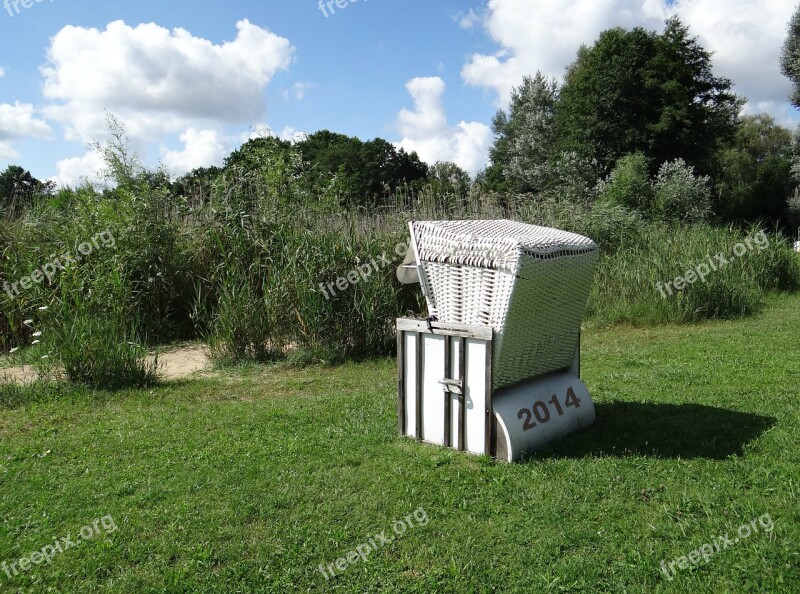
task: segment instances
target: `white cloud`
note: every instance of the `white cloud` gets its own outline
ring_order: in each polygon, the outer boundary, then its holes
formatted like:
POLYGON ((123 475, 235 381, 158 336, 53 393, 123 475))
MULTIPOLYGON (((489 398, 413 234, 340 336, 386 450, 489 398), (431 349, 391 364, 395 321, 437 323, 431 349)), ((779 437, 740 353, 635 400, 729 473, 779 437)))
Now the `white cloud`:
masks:
POLYGON ((19 154, 13 147, 10 143, 4 141, 0 141, 0 162, 8 161, 8 160, 16 158, 19 154))
POLYGON ((777 118, 786 113, 786 105, 791 89, 790 81, 781 74, 779 63, 781 49, 787 34, 787 26, 796 5, 796 0, 763 0, 756 2, 749 0, 727 0, 723 11, 715 0, 680 0, 675 7, 683 21, 691 26, 691 31, 698 35, 705 48, 712 52, 716 73, 732 79, 736 86, 736 91, 751 101, 751 112, 760 105, 777 118))
POLYGON ((277 135, 281 140, 288 141, 294 143, 301 142, 308 138, 308 134, 289 126, 287 126, 277 135))
POLYGON ((12 104, 0 104, 0 161, 16 158, 18 153, 13 146, 13 141, 31 137, 36 138, 48 138, 51 133, 51 129, 45 120, 36 117, 36 110, 33 105, 16 102, 12 104))
POLYGON ((776 123, 790 129, 798 128, 798 121, 796 115, 796 109, 789 103, 785 101, 762 101, 758 102, 751 102, 744 106, 744 113, 750 115, 765 113, 769 114, 775 118, 776 123))
POLYGON ((234 41, 215 44, 180 28, 171 31, 153 23, 130 27, 122 21, 112 22, 103 30, 73 26, 66 26, 53 37, 47 52, 48 63, 43 69, 45 97, 53 102, 44 112, 52 118, 65 124, 67 139, 86 142, 105 133, 105 111, 113 113, 123 122, 129 136, 156 141, 166 134, 184 131, 192 127, 201 128, 205 124, 245 123, 259 119, 265 112, 264 90, 278 71, 287 69, 292 62, 294 50, 289 41, 243 19, 237 23, 238 33, 234 41))
POLYGON ((223 134, 219 130, 190 128, 179 137, 184 146, 184 150, 176 151, 162 148, 162 161, 172 176, 180 176, 196 168, 222 165, 223 160, 230 153, 230 148, 223 134))
POLYGON ((2 67, 0 67, 0 78, 4 77, 5 73, 5 69, 2 67))
POLYGON ((523 76, 540 71, 549 76, 562 77, 567 66, 572 63, 581 44, 591 45, 603 30, 617 26, 628 28, 640 26, 653 30, 662 30, 664 20, 676 12, 708 51, 712 52, 716 75, 731 78, 736 84, 736 90, 754 104, 766 106, 777 118, 786 112, 783 107, 789 92, 789 84, 779 71, 778 58, 796 0, 729 0, 722 5, 718 0, 678 0, 673 4, 660 0, 562 0, 558 2, 539 2, 533 11, 529 0, 489 0, 482 24, 499 47, 495 54, 474 54, 462 68, 462 78, 470 85, 489 88, 496 91, 499 105, 506 105, 511 88, 521 82, 523 76))
POLYGON ((498 92, 499 104, 505 104, 512 87, 519 84, 524 76, 540 70, 546 75, 561 77, 566 66, 573 61, 580 44, 593 42, 603 30, 616 25, 629 26, 644 24, 652 28, 660 26, 663 20, 650 2, 639 0, 562 0, 558 2, 539 2, 533 11, 529 0, 490 0, 484 18, 484 28, 501 49, 493 55, 474 54, 462 70, 462 77, 468 84, 488 87, 498 92))
POLYGON ((240 138, 241 142, 245 143, 250 140, 261 138, 265 138, 276 137, 284 141, 295 142, 299 142, 307 138, 308 134, 289 126, 284 127, 278 134, 266 123, 261 123, 252 127, 250 132, 243 134, 240 138))
POLYGON ((16 102, 13 104, 0 104, 0 140, 29 137, 47 138, 52 130, 44 120, 35 118, 36 111, 33 105, 16 102))
POLYGON ((267 124, 262 122, 262 123, 251 125, 250 131, 245 133, 240 136, 240 142, 245 143, 250 140, 261 138, 268 138, 275 135, 271 127, 267 124))
POLYGON ((469 123, 463 121, 453 128, 448 124, 442 101, 446 86, 443 80, 437 76, 427 78, 415 78, 409 81, 406 86, 412 97, 415 107, 414 111, 406 109, 401 110, 398 116, 398 128, 404 139, 397 145, 409 152, 416 151, 421 159, 430 164, 440 161, 452 161, 473 175, 485 167, 488 160, 488 152, 492 139, 491 129, 484 124, 475 122, 469 123))
POLYGON ((304 98, 307 91, 313 88, 313 84, 309 82, 296 82, 293 86, 292 90, 294 95, 295 99, 300 100, 304 98))
POLYGON ((481 18, 471 7, 467 13, 460 13, 456 18, 460 28, 467 30, 472 29, 481 24, 481 18))
POLYGON ((51 181, 54 181, 57 185, 75 187, 84 182, 88 182, 94 184, 99 184, 103 183, 103 171, 107 170, 101 155, 95 151, 90 151, 80 157, 69 158, 58 161, 56 165, 58 173, 51 181))
POLYGON ((291 90, 287 89, 283 90, 281 94, 284 100, 288 102, 293 98, 296 100, 301 101, 305 96, 307 91, 313 88, 313 83, 300 81, 295 83, 291 88, 291 90))

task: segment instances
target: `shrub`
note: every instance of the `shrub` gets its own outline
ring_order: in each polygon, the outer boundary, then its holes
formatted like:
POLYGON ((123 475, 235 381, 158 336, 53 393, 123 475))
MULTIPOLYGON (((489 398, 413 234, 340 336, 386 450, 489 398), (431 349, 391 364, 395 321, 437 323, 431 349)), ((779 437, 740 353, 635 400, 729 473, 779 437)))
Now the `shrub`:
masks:
POLYGON ((749 232, 717 228, 707 224, 699 224, 688 227, 669 227, 652 222, 641 235, 623 243, 616 253, 602 255, 590 303, 590 316, 600 323, 631 323, 640 325, 674 322, 688 322, 716 318, 733 318, 752 314, 762 309, 766 292, 777 290, 796 290, 800 283, 800 264, 785 241, 772 237, 765 249, 753 248, 746 255, 710 272, 704 281, 697 280, 681 290, 666 287, 666 283, 680 276, 685 276, 687 271, 717 254, 732 255, 735 244, 744 242, 751 235, 762 231, 756 227, 749 232))
POLYGON ((650 179, 647 159, 643 153, 635 153, 624 157, 618 161, 614 169, 607 179, 599 185, 599 200, 610 205, 621 206, 638 211, 646 215, 650 215, 653 205, 654 191, 650 179))
POLYGON ((38 326, 42 328, 44 343, 50 358, 40 360, 38 367, 42 376, 64 376, 68 381, 95 389, 116 390, 131 387, 142 387, 157 384, 157 359, 147 360, 138 312, 129 310, 125 297, 130 291, 119 275, 111 277, 106 283, 92 283, 88 290, 78 272, 74 271, 62 280, 59 295, 54 298, 52 305, 40 313, 38 326))
POLYGON ((595 200, 596 196, 598 173, 598 165, 596 161, 591 161, 573 152, 564 152, 543 166, 544 171, 542 175, 546 180, 543 192, 545 196, 561 201, 576 204, 588 204, 595 200))
POLYGON ((706 176, 697 177, 694 173, 694 167, 687 165, 681 158, 674 161, 665 163, 660 168, 654 186, 655 194, 654 205, 652 211, 654 218, 666 221, 696 222, 705 220, 711 212, 711 201, 710 178, 706 176))
POLYGON ((268 360, 295 352, 295 359, 337 361, 348 358, 391 353, 394 348, 393 320, 408 309, 420 307, 416 289, 398 287, 394 272, 400 260, 393 247, 403 239, 402 235, 378 229, 363 235, 345 220, 311 223, 275 213, 269 230, 249 228, 247 233, 231 234, 226 225, 213 229, 213 243, 232 246, 228 253, 237 255, 227 263, 218 261, 204 293, 216 300, 205 311, 213 312, 209 325, 209 339, 214 357, 219 361, 268 360), (327 284, 360 268, 365 275, 343 290, 326 288, 327 284), (262 246, 260 253, 254 253, 253 244, 262 246), (391 264, 381 263, 384 254, 391 264))
POLYGON ((157 357, 148 361, 146 351, 140 344, 136 324, 131 324, 130 328, 121 327, 120 321, 97 316, 83 312, 76 313, 70 312, 62 322, 51 327, 49 343, 58 366, 44 366, 45 375, 62 372, 68 381, 95 389, 116 390, 132 387, 146 387, 157 383, 157 357))

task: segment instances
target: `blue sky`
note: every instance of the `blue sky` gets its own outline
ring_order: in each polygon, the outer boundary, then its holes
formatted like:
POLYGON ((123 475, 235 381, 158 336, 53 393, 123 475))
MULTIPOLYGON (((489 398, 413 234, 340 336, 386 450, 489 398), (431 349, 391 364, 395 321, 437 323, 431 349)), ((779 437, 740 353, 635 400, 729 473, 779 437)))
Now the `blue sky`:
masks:
POLYGON ((540 71, 559 77, 581 43, 591 43, 600 31, 611 26, 660 28, 664 18, 676 10, 714 54, 718 73, 735 79, 739 91, 751 100, 748 111, 769 111, 785 124, 794 122, 794 111, 785 101, 789 83, 778 73, 777 58, 794 0, 728 1, 721 12, 719 0, 686 0, 668 4, 661 0, 339 0, 325 17, 317 0, 236 0, 223 3, 206 0, 119 1, 25 0, 30 6, 8 4, 0 10, 0 169, 13 162, 29 169, 39 178, 55 178, 74 185, 83 175, 93 180, 101 164, 86 147, 91 139, 103 140, 105 112, 111 112, 121 120, 148 167, 164 163, 176 175, 196 166, 217 164, 253 132, 264 133, 265 126, 284 137, 325 128, 367 139, 380 136, 418 153, 427 161, 452 160, 474 172, 486 164, 492 116, 524 74, 540 71))

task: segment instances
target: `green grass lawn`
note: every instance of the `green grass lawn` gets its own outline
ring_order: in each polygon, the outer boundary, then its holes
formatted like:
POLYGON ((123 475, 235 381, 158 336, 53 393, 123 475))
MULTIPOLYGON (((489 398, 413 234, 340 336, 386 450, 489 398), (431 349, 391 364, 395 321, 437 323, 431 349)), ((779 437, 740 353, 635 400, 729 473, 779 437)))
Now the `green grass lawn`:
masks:
POLYGON ((397 437, 395 361, 383 360, 331 368, 251 368, 152 390, 104 394, 35 388, 16 395, 6 389, 0 407, 0 562, 11 564, 104 518, 116 531, 98 524, 93 537, 10 579, 0 567, 0 592, 282 592, 305 591, 379 592, 799 592, 800 584, 800 296, 774 298, 766 313, 748 320, 681 327, 590 329, 584 333, 584 378, 597 403, 597 424, 521 464, 509 465, 416 443, 397 437), (668 580, 658 567, 727 535, 733 540, 739 527, 769 514, 771 530, 756 522, 757 531, 668 580), (317 567, 335 562, 372 538, 378 549, 328 582, 317 567), (404 534, 381 546, 376 534, 390 535, 397 520, 415 524, 404 534))

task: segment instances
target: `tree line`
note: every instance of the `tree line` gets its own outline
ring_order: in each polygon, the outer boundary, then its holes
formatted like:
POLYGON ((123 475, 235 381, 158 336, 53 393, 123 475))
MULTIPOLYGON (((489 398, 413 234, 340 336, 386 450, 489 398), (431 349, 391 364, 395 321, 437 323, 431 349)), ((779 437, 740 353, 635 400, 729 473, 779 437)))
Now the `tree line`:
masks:
MULTIPOLYGON (((800 138, 766 114, 741 115, 746 100, 733 92, 733 80, 714 75, 712 56, 676 16, 668 20, 663 32, 617 28, 605 30, 591 46, 582 46, 560 82, 539 72, 526 77, 512 92, 508 109, 499 111, 492 121, 495 138, 488 167, 473 179, 454 163, 424 164, 415 153, 408 153, 380 137, 367 142, 323 129, 294 143, 271 137, 252 139, 227 157, 222 166, 197 169, 173 181, 165 170, 146 174, 149 184, 191 200, 202 200, 219 181, 256 176, 271 183, 282 202, 346 209, 381 206, 428 191, 444 200, 483 200, 487 195, 500 202, 515 197, 585 203, 599 200, 637 211, 645 218, 690 221, 708 219, 726 222, 763 220, 797 226, 800 210, 797 187, 800 176, 800 138)), ((53 185, 33 178, 29 172, 15 164, 0 174, 0 207, 11 214, 39 195, 57 193, 53 185)), ((793 17, 781 60, 782 71, 794 81, 793 103, 800 104, 800 10, 793 17)))

